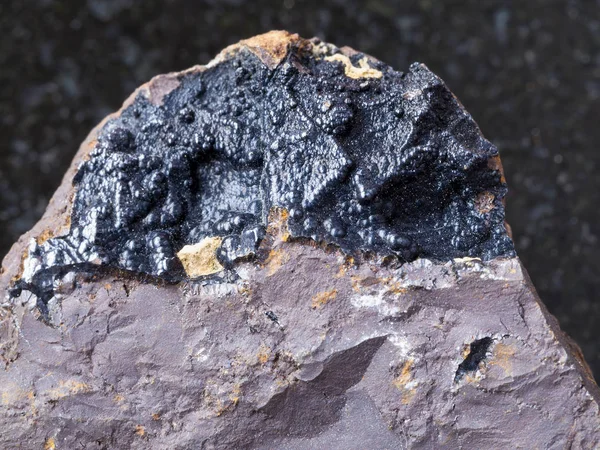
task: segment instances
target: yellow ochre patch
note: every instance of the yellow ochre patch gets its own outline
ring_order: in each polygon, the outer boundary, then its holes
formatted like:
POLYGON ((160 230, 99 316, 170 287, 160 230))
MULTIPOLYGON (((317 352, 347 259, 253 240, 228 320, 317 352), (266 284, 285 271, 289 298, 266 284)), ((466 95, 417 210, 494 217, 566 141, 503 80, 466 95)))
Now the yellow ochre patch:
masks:
POLYGON ((184 246, 177 254, 182 264, 187 275, 191 278, 195 278, 220 272, 224 269, 217 259, 216 253, 223 239, 219 237, 209 237, 196 244, 184 246))
POLYGON ((418 383, 412 378, 411 370, 414 364, 414 360, 411 358, 406 360, 402 368, 399 376, 395 379, 394 379, 393 383, 398 389, 402 391, 402 404, 408 405, 412 400, 416 393, 416 387, 418 383))
POLYGON ((327 61, 336 61, 341 62, 344 66, 345 75, 350 78, 356 79, 365 78, 381 78, 383 75, 382 71, 372 68, 369 64, 367 57, 364 57, 358 61, 358 67, 354 66, 348 56, 339 53, 334 55, 328 56, 324 59, 327 61))
POLYGON ((512 365, 513 367, 512 361, 515 354, 516 350, 513 346, 505 344, 499 343, 494 347, 493 354, 493 358, 489 362, 490 365, 496 365, 502 368, 507 376, 513 376, 512 365))
POLYGON ((272 237, 275 242, 288 242, 290 235, 288 228, 288 223, 289 213, 286 209, 278 207, 272 207, 269 212, 268 218, 267 235, 272 237))
POLYGON ((335 289, 331 290, 317 293, 316 295, 312 297, 312 304, 311 306, 314 310, 322 307, 330 301, 336 298, 338 293, 339 292, 335 289))
POLYGON ((492 193, 485 191, 486 192, 479 193, 475 199, 474 203, 476 208, 477 212, 483 215, 488 213, 492 211, 495 207, 494 202, 496 197, 492 193))
POLYGON ((274 275, 282 266, 288 262, 290 258, 289 254, 285 253, 283 249, 275 249, 271 250, 265 263, 267 267, 267 275, 270 276, 274 275))
POLYGON ((70 380, 61 380, 58 382, 58 386, 54 388, 47 391, 48 394, 51 399, 56 400, 66 397, 83 393, 91 392, 92 388, 88 384, 81 382, 77 380, 70 380))

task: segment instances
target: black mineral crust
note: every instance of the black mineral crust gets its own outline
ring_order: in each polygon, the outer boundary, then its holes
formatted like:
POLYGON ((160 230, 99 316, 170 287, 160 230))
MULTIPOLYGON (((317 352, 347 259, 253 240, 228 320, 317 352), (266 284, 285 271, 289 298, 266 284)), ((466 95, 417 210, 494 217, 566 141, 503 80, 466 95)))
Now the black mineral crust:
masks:
POLYGON ((470 345, 469 352, 463 362, 459 366, 456 372, 454 381, 457 382, 461 380, 466 373, 475 371, 479 368, 479 364, 486 359, 489 349, 493 342, 493 338, 488 337, 487 337, 473 341, 470 345))
POLYGON ((162 105, 153 105, 142 93, 119 116, 106 123, 89 158, 80 167, 73 182, 76 189, 69 234, 30 246, 24 275, 12 291, 17 296, 23 288, 36 294, 44 305, 52 296, 56 279, 67 272, 112 268, 157 277, 173 283, 187 277, 176 254, 185 245, 199 243, 204 237, 223 236, 218 258, 226 268, 238 258, 254 253, 265 233, 268 213, 274 206, 289 210, 289 229, 293 237, 306 237, 336 245, 348 253, 367 252, 397 257, 401 263, 423 257, 438 260, 468 256, 486 259, 514 255, 513 245, 505 230, 503 200, 506 190, 499 171, 491 162, 498 150, 482 137, 476 124, 440 79, 421 64, 415 63, 404 74, 358 52, 348 58, 332 45, 304 41, 303 45, 292 46, 283 61, 271 69, 254 54, 243 47, 233 56, 202 71, 193 71, 179 75, 180 85, 164 97, 162 105), (488 200, 488 207, 481 208, 481 198, 488 200))

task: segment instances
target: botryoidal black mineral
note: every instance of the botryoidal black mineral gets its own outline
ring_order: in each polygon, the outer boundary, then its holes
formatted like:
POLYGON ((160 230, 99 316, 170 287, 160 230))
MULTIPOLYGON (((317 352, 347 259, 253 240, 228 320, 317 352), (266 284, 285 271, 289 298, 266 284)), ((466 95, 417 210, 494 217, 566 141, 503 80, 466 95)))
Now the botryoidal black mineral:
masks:
MULTIPOLYGON (((53 296, 55 280, 67 272, 114 268, 176 282, 187 277, 176 253, 184 246, 212 236, 224 237, 218 257, 226 268, 237 258, 253 253, 264 236, 269 209, 282 206, 289 212, 289 229, 293 237, 307 237, 336 245, 349 254, 362 251, 397 257, 402 262, 421 257, 439 260, 468 256, 486 259, 515 254, 505 228, 503 200, 506 190, 500 174, 488 161, 498 153, 495 147, 482 137, 476 124, 439 78, 422 65, 414 63, 407 73, 398 72, 375 60, 368 60, 370 70, 380 76, 348 77, 345 62, 330 56, 340 52, 331 45, 319 57, 304 48, 292 48, 283 61, 271 70, 248 50, 240 50, 235 56, 202 71, 192 71, 179 76, 180 85, 164 97, 162 105, 153 105, 142 93, 118 117, 108 121, 99 134, 97 144, 73 181, 76 191, 68 235, 50 239, 40 245, 32 244, 27 258, 28 272, 14 287, 13 296, 26 289, 38 296, 42 306, 53 296), (477 207, 477 197, 483 194, 494 200, 492 207, 483 211, 477 207)), ((367 61, 362 53, 349 57, 355 67, 367 61)))

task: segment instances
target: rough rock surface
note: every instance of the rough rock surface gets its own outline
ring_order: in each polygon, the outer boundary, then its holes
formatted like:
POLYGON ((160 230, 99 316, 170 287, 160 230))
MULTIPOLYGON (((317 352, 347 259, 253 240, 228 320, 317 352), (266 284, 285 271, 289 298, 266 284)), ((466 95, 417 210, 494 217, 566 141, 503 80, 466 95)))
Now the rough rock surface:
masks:
POLYGON ((121 111, 98 126, 83 145, 42 220, 15 244, 3 263, 0 277, 0 356, 5 369, 0 374, 0 445, 9 448, 566 448, 592 448, 600 444, 599 392, 576 346, 566 338, 540 302, 515 254, 503 220, 504 183, 496 149, 482 137, 473 121, 439 79, 420 64, 403 75, 363 54, 275 31, 227 48, 210 65, 156 78, 132 95, 121 111))

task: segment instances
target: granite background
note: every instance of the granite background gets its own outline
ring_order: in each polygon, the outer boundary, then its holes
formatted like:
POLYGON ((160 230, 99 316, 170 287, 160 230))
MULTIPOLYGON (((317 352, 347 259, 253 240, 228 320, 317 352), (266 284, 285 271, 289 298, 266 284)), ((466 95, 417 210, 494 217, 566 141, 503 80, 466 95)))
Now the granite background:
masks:
POLYGON ((600 267, 598 260, 600 228, 600 178, 597 173, 600 160, 600 0, 529 0, 525 2, 473 0, 448 1, 418 0, 397 2, 377 0, 192 1, 178 0, 12 0, 0 2, 0 256, 39 218, 81 141, 95 124, 118 107, 135 88, 157 74, 208 62, 222 48, 241 39, 273 29, 284 29, 362 50, 402 70, 414 61, 423 62, 444 79, 480 125, 484 135, 499 147, 510 189, 507 211, 518 251, 541 296, 563 327, 581 346, 598 379, 600 375, 600 301, 600 267))

